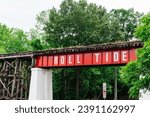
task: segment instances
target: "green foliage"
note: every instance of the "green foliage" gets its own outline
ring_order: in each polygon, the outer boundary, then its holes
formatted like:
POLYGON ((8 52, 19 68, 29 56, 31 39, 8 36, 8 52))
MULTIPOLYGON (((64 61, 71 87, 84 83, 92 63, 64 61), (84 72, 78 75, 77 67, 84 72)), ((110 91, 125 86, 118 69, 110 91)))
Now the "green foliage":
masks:
POLYGON ((11 29, 11 38, 5 43, 7 43, 5 47, 6 51, 10 53, 11 52, 15 52, 26 51, 30 50, 29 39, 28 41, 27 36, 22 30, 18 29, 11 29))
POLYGON ((135 36, 143 41, 146 41, 150 39, 150 13, 148 13, 148 14, 141 18, 139 26, 136 28, 135 36))
POLYGON ((121 76, 122 78, 130 88, 129 93, 131 98, 138 99, 139 95, 139 89, 149 89, 150 83, 150 50, 150 31, 149 33, 150 25, 150 14, 147 14, 141 18, 139 26, 136 29, 135 36, 144 41, 144 46, 143 48, 138 50, 137 52, 138 58, 138 60, 130 63, 121 70, 121 76))
POLYGON ((79 45, 85 45, 115 41, 120 40, 122 37, 121 31, 117 20, 112 16, 108 13, 107 14, 106 9, 101 6, 97 6, 96 4, 88 4, 85 0, 81 0, 78 2, 76 2, 72 0, 64 0, 60 6, 60 10, 56 10, 54 7, 53 9, 41 12, 37 17, 38 23, 38 25, 42 25, 41 26, 45 32, 45 37, 41 41, 41 42, 46 48, 51 47, 65 47, 79 45))
POLYGON ((131 98, 136 99, 140 98, 139 97, 139 89, 145 89, 143 88, 147 89, 149 88, 150 80, 150 64, 147 63, 150 63, 150 41, 148 42, 146 42, 144 47, 143 48, 138 50, 138 60, 131 62, 127 65, 121 70, 121 77, 124 82, 129 86, 127 87, 130 87, 129 93, 131 98))
POLYGON ((6 40, 8 40, 10 36, 10 31, 7 26, 0 24, 0 53, 6 53, 5 47, 6 43, 6 40))
POLYGON ((117 20, 119 20, 119 25, 121 28, 121 30, 124 36, 123 39, 124 37, 124 41, 128 41, 128 40, 132 39, 135 29, 137 26, 139 22, 139 20, 143 14, 139 13, 140 12, 135 12, 134 9, 127 9, 129 10, 121 9, 113 9, 111 12, 111 14, 115 17, 116 17, 117 20))
POLYGON ((138 98, 140 86, 138 85, 134 85, 138 83, 140 74, 138 67, 136 63, 138 61, 133 61, 135 62, 131 62, 124 67, 123 68, 121 71, 121 74, 120 72, 122 80, 125 82, 128 87, 130 87, 129 94, 130 92, 130 97, 133 98, 138 98), (136 74, 135 72, 136 69, 136 74))
POLYGON ((54 88, 54 99, 76 99, 76 85, 77 71, 78 69, 80 73, 79 80, 80 78, 79 89, 79 98, 77 99, 102 99, 102 83, 105 82, 107 83, 107 93, 110 97, 112 93, 113 76, 112 78, 111 74, 112 76, 112 70, 111 68, 105 69, 97 67, 93 67, 87 68, 88 67, 84 67, 82 68, 76 68, 68 69, 70 68, 62 69, 54 69, 53 73, 54 73, 53 81, 54 85, 53 90, 54 88), (107 75, 103 74, 103 73, 107 72, 107 75))
POLYGON ((13 29, 13 28, 11 29, 9 28, 5 25, 0 24, 0 53, 6 53, 10 52, 8 53, 14 52, 25 51, 30 50, 29 41, 27 38, 27 36, 22 30, 18 29, 13 29))

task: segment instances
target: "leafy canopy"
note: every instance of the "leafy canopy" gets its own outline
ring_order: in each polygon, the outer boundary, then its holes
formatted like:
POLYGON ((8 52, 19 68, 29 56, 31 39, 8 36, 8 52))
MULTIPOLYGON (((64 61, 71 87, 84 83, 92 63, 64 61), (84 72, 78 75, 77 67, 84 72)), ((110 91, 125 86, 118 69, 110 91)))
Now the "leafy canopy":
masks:
POLYGON ((137 99, 139 96, 139 90, 142 89, 149 89, 150 87, 150 54, 150 21, 150 13, 141 18, 139 26, 136 29, 135 36, 144 41, 144 46, 143 48, 138 50, 137 52, 138 58, 136 61, 130 63, 122 69, 121 74, 122 79, 129 85, 130 89, 129 91, 130 97, 137 99))
POLYGON ((46 48, 51 47, 64 47, 80 45, 85 45, 109 42, 120 40, 122 36, 120 28, 118 24, 119 22, 112 16, 108 13, 107 13, 106 9, 101 6, 97 6, 96 4, 89 4, 84 0, 79 0, 79 2, 78 2, 71 0, 64 0, 60 6, 60 10, 56 10, 55 8, 45 11, 41 12, 41 14, 37 16, 38 23, 37 24, 41 26, 37 26, 39 30, 39 27, 42 27, 42 32, 44 29, 44 33, 43 38, 41 41, 42 45, 46 48))
POLYGON ((0 24, 0 53, 9 53, 22 51, 26 51, 31 49, 31 48, 29 44, 29 39, 28 41, 27 36, 22 30, 18 29, 11 28, 11 29, 9 28, 5 25, 0 24))
POLYGON ((117 17, 115 18, 119 21, 119 25, 121 29, 121 30, 123 33, 123 37, 124 41, 126 41, 131 40, 134 36, 135 29, 139 23, 139 20, 143 14, 135 11, 134 10, 133 8, 127 10, 123 9, 113 9, 110 13, 115 17, 117 17))

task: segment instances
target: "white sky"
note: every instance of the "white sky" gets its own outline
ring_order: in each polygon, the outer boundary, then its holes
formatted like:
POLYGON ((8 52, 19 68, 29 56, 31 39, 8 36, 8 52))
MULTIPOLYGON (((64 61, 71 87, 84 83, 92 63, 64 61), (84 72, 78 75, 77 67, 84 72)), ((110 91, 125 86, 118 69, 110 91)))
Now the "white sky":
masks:
MULTIPOLYGON (((59 8, 59 6, 62 1, 63 0, 0 0, 0 23, 5 24, 10 27, 14 27, 22 29, 25 31, 29 31, 30 29, 34 27, 34 25, 36 22, 35 18, 38 13, 44 10, 46 10, 51 8, 54 6, 55 8, 59 8)), ((150 0, 87 0, 88 2, 92 2, 98 4, 96 5, 101 5, 105 7, 108 11, 114 8, 116 9, 121 8, 130 9, 128 8, 133 8, 137 11, 146 13, 150 11, 150 0)))

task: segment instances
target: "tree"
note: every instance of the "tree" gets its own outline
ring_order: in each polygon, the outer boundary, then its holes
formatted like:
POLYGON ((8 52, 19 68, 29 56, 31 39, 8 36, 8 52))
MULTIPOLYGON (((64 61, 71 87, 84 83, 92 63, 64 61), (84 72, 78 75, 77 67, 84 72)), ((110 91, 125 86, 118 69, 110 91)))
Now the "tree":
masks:
POLYGON ((148 90, 150 86, 150 53, 150 20, 150 13, 141 18, 139 26, 136 29, 135 36, 141 40, 146 42, 144 42, 144 46, 143 48, 138 50, 137 52, 138 58, 136 61, 130 63, 122 69, 121 74, 122 79, 127 83, 130 88, 129 93, 131 98, 138 99, 139 97, 139 89, 146 89, 148 90))
POLYGON ((144 16, 140 19, 140 23, 136 29, 135 33, 135 37, 139 38, 140 40, 145 41, 145 42, 150 40, 150 29, 149 31, 150 27, 150 13, 148 13, 148 14, 144 16))
POLYGON ((9 53, 22 51, 26 51, 31 49, 30 46, 29 39, 28 41, 27 36, 22 30, 18 29, 11 28, 11 29, 9 28, 5 25, 0 24, 0 46, 1 44, 0 49, 0 53, 6 53, 10 52, 9 53))
POLYGON ((124 38, 123 36, 124 41, 127 41, 132 39, 134 35, 135 29, 139 23, 139 20, 143 14, 135 11, 134 10, 133 8, 127 10, 123 9, 113 9, 110 13, 115 17, 116 17, 117 20, 119 20, 119 25, 121 28, 122 34, 123 32, 124 38))
POLYGON ((41 12, 41 14, 37 16, 38 24, 41 24, 41 26, 45 32, 46 36, 42 42, 43 43, 47 46, 52 47, 65 47, 79 45, 86 45, 100 43, 114 41, 118 40, 122 38, 121 32, 117 22, 110 14, 106 12, 106 9, 101 6, 97 6, 96 4, 88 4, 85 0, 81 0, 78 2, 76 2, 72 0, 64 0, 60 6, 60 10, 57 10, 54 8, 50 10, 41 12))
POLYGON ((27 37, 27 33, 26 35, 21 29, 15 29, 14 28, 10 29, 11 31, 11 35, 10 39, 7 40, 7 43, 5 47, 6 51, 10 53, 11 52, 16 52, 27 51, 31 50, 30 43, 30 42, 27 37))
POLYGON ((6 53, 5 47, 6 45, 6 40, 8 40, 10 36, 10 32, 9 28, 5 25, 0 24, 0 53, 6 53))
POLYGON ((38 29, 31 29, 29 33, 31 39, 30 43, 32 50, 42 50, 43 49, 43 45, 45 45, 41 43, 42 41, 41 40, 43 39, 43 35, 45 34, 41 33, 38 33, 40 32, 36 30, 38 29))

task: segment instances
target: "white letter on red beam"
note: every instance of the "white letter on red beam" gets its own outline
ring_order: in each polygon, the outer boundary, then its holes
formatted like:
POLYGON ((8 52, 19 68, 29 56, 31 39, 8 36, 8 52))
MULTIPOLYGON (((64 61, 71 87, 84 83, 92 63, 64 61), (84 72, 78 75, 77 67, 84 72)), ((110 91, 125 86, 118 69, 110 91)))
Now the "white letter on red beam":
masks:
POLYGON ((54 56, 54 66, 57 65, 58 65, 58 56, 54 56))
POLYGON ((93 65, 98 65, 102 64, 102 60, 101 62, 102 59, 102 56, 100 55, 102 55, 100 51, 99 53, 93 53, 93 65))
POLYGON ((64 58, 65 60, 64 56, 60 56, 60 64, 62 64, 63 66, 64 62, 64 58))
POLYGON ((112 59, 113 59, 112 55, 112 51, 106 51, 108 52, 103 52, 102 59, 103 57, 102 62, 103 60, 102 64, 112 64, 112 59))
POLYGON ((127 60, 127 51, 123 51, 122 54, 122 61, 126 62, 127 60))
POLYGON ((68 55, 68 60, 69 58, 68 62, 69 60, 69 64, 73 64, 72 63, 71 55, 68 55))
POLYGON ((74 66, 74 62, 75 58, 74 59, 74 54, 70 54, 68 55, 67 56, 67 61, 66 59, 67 65, 68 66, 74 66))
POLYGON ((77 56, 77 63, 81 63, 80 60, 80 56, 78 54, 77 56))
POLYGON ((75 54, 75 65, 83 65, 83 54, 75 54))
POLYGON ((97 62, 99 62, 99 53, 95 53, 96 61, 97 62))
POLYGON ((108 52, 106 52, 106 62, 108 62, 108 52))
POLYGON ((113 57, 115 63, 116 62, 119 60, 119 53, 118 52, 114 52, 113 55, 114 59, 113 57))

